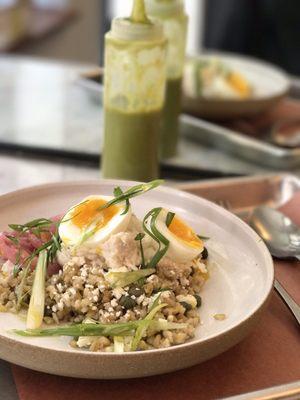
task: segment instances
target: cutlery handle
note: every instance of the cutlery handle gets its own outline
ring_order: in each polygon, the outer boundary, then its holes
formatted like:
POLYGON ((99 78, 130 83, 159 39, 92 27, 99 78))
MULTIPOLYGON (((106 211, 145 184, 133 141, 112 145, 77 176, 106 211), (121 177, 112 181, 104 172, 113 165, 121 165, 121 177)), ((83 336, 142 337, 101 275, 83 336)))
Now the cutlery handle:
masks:
POLYGON ((298 322, 299 326, 300 324, 300 307, 292 298, 283 287, 277 280, 275 280, 274 285, 275 290, 276 290, 279 295, 283 300, 286 305, 294 316, 298 322))

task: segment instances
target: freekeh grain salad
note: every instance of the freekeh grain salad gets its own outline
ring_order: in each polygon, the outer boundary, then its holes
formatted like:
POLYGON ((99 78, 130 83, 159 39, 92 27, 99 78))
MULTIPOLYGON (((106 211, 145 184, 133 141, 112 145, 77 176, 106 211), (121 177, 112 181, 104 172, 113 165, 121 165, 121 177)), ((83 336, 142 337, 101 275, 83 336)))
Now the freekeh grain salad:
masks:
POLYGON ((24 224, 10 224, 10 231, 0 233, 0 311, 26 314, 27 330, 14 330, 17 335, 34 337, 45 336, 71 336, 70 346, 92 351, 123 352, 167 347, 183 343, 192 338, 200 320, 198 309, 201 305, 200 291, 208 276, 206 262, 208 255, 202 239, 176 213, 161 207, 152 208, 141 221, 134 214, 130 200, 155 188, 163 182, 158 180, 145 184, 136 185, 125 191, 119 187, 115 188, 113 197, 94 195, 88 197, 69 209, 65 215, 52 218, 40 218, 24 224))

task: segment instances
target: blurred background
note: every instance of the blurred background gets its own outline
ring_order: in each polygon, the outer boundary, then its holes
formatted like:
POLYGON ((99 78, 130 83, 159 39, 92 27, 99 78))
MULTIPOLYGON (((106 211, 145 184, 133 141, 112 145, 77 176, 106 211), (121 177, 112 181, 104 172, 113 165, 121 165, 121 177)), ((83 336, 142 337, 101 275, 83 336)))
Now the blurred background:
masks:
MULTIPOLYGON (((177 155, 167 164, 180 169, 179 176, 185 178, 184 168, 196 169, 189 179, 288 171, 299 171, 300 159, 299 137, 300 125, 300 82, 298 78, 300 71, 300 0, 185 0, 186 9, 189 19, 187 53, 197 60, 206 50, 223 52, 219 60, 234 71, 254 88, 253 96, 232 104, 229 99, 223 98, 221 103, 194 94, 194 98, 184 98, 183 107, 182 132, 177 155), (294 126, 282 127, 285 132, 293 130, 297 143, 292 149, 286 143, 281 147, 271 142, 270 135, 287 118, 294 126), (234 55, 234 60, 222 57, 228 52, 234 55), (242 61, 244 56, 253 57, 255 61, 242 61), (226 113, 228 120, 221 120, 226 113), (188 114, 199 118, 191 119, 188 114), (245 140, 245 134, 252 138, 245 140), (228 111, 232 114, 229 122, 228 111)), ((50 158, 64 157, 99 165, 99 150, 102 146, 101 130, 102 124, 102 110, 101 106, 102 80, 99 66, 103 66, 104 35, 109 29, 113 16, 130 15, 132 0, 0 0, 0 150, 32 154, 50 158)))
MULTIPOLYGON (((111 19, 115 16, 130 14, 131 1, 109 0, 33 0, 0 0, 0 51, 66 60, 94 63, 102 63, 103 43, 103 33, 109 29, 111 19)), ((216 49, 255 56, 272 62, 284 68, 292 74, 300 74, 299 32, 300 28, 300 5, 298 0, 186 0, 186 7, 190 20, 188 38, 188 53, 192 54, 197 53, 204 48, 209 49, 216 49)))
MULTIPOLYGON (((131 1, 107 0, 52 0, 0 0, 0 48, 1 52, 17 53, 73 61, 77 61, 101 64, 103 53, 103 34, 109 30, 111 19, 116 15, 130 15, 131 1)), ((188 46, 189 52, 196 52, 202 45, 203 37, 204 0, 186 0, 187 10, 190 17, 190 24, 188 46)))

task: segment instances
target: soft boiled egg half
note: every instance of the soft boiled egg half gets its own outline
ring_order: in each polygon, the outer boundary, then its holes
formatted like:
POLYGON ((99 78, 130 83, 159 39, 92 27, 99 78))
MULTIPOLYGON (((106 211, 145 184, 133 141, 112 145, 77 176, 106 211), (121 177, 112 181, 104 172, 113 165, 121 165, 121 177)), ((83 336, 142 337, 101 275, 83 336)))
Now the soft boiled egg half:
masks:
MULTIPOLYGON (((162 208, 156 219, 155 225, 157 230, 169 241, 169 245, 166 256, 177 262, 188 262, 194 260, 204 249, 203 243, 192 228, 185 223, 176 213, 170 223, 167 227, 167 219, 169 211, 162 208)), ((151 231, 151 221, 147 219, 146 224, 147 228, 151 231)))
POLYGON ((74 246, 81 245, 85 247, 100 248, 101 243, 105 242, 112 235, 121 232, 126 231, 132 214, 130 207, 124 215, 126 206, 125 202, 117 205, 111 205, 108 207, 100 210, 106 203, 113 199, 113 197, 92 195, 84 199, 78 204, 69 209, 59 226, 59 235, 63 243, 68 246, 74 246))

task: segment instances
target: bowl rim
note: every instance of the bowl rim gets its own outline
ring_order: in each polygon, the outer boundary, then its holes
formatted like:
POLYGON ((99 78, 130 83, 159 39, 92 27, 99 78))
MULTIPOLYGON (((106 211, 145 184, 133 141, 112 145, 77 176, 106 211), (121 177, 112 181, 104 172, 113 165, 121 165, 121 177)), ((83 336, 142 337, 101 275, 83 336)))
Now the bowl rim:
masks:
MULTIPOLYGON (((0 333, 0 346, 1 342, 24 347, 28 349, 44 351, 50 351, 56 354, 67 354, 71 357, 81 354, 92 359, 103 358, 111 358, 120 359, 125 356, 129 358, 143 357, 148 354, 153 354, 170 353, 175 352, 179 349, 190 349, 196 346, 203 345, 233 332, 240 327, 241 327, 257 314, 265 305, 269 299, 273 288, 274 278, 274 265, 272 257, 265 244, 255 232, 242 220, 227 210, 216 204, 206 199, 178 189, 164 185, 165 186, 159 186, 156 190, 162 191, 166 194, 173 193, 174 195, 189 199, 209 205, 222 212, 223 215, 231 219, 249 234, 255 241, 263 256, 268 278, 264 294, 260 300, 251 311, 246 313, 240 321, 232 326, 216 334, 213 334, 204 339, 192 339, 184 343, 166 348, 153 349, 133 352, 125 352, 120 354, 111 352, 91 352, 87 350, 76 350, 68 348, 64 349, 58 349, 20 341, 9 336, 5 336, 0 333)), ((125 185, 131 186, 142 182, 132 181, 109 179, 101 179, 99 180, 94 180, 62 181, 36 185, 15 190, 4 194, 0 196, 0 201, 7 200, 16 196, 38 190, 45 190, 57 187, 70 187, 95 185, 98 186, 105 184, 110 185, 125 185)))
POLYGON ((205 50, 200 54, 192 53, 186 56, 186 63, 190 60, 196 59, 209 58, 214 58, 214 57, 222 59, 222 58, 251 63, 272 71, 281 76, 281 79, 284 81, 282 90, 278 90, 275 94, 269 95, 261 95, 256 97, 252 97, 245 99, 230 99, 210 98, 206 99, 201 97, 193 97, 183 93, 183 97, 192 101, 197 101, 198 103, 215 105, 213 104, 221 104, 234 105, 238 104, 243 105, 266 102, 273 100, 278 100, 287 95, 291 88, 291 80, 286 72, 282 68, 267 61, 263 60, 250 56, 236 53, 219 51, 209 50, 205 50))

